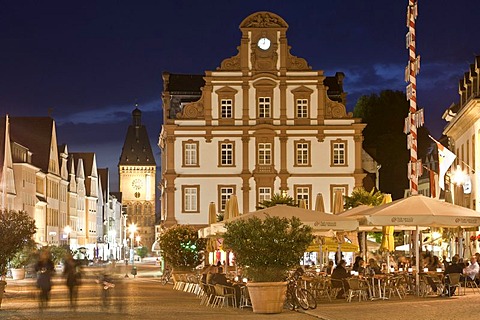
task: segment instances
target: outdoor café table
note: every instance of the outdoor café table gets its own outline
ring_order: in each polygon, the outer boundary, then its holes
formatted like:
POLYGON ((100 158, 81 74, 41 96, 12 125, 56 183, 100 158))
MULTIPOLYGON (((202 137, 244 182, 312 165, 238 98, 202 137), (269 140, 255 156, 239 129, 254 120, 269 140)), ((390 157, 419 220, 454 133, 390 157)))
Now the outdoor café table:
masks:
POLYGON ((373 300, 385 300, 389 298, 387 297, 386 296, 386 282, 388 281, 389 275, 385 274, 376 274, 368 277, 368 282, 370 286, 370 299, 373 300))

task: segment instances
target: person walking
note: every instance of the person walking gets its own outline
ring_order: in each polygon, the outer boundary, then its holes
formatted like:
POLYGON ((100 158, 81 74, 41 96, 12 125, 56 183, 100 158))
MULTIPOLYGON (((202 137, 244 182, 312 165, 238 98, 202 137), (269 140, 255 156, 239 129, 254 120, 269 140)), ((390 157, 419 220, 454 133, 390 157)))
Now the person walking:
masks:
POLYGON ((40 290, 40 295, 39 306, 41 311, 48 306, 48 302, 50 299, 50 293, 52 286, 51 278, 53 273, 55 272, 54 265, 53 260, 52 262, 51 254, 48 248, 43 248, 40 253, 39 258, 35 266, 35 270, 37 273, 37 286, 40 290))
POLYGON ((79 266, 73 258, 71 252, 68 252, 65 257, 63 274, 66 279, 66 284, 68 288, 69 296, 70 308, 74 310, 76 309, 76 305, 78 294, 78 287, 80 279, 81 274, 79 269, 78 271, 79 266))

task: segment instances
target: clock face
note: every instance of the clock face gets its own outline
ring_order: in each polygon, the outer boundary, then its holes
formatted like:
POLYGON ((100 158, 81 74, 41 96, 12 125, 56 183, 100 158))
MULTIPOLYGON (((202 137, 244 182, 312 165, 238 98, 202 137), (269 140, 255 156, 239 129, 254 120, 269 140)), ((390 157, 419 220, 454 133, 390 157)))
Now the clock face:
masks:
POLYGON ((257 44, 258 47, 263 50, 267 50, 270 46, 271 43, 269 39, 265 37, 261 37, 263 38, 260 38, 257 44))
POLYGON ((135 190, 139 190, 143 187, 143 183, 141 179, 134 179, 132 182, 132 186, 135 190))

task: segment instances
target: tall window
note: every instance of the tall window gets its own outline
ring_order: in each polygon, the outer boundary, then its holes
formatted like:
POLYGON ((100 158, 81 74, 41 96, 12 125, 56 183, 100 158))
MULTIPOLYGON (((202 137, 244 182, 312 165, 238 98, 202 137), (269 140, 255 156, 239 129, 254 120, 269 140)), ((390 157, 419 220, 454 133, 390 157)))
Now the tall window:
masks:
POLYGON ((184 187, 184 212, 198 212, 198 194, 199 192, 198 187, 184 187))
POLYGON ((220 147, 221 149, 221 165, 226 166, 230 166, 234 164, 233 159, 233 143, 221 143, 220 147))
POLYGON ((220 190, 220 211, 223 212, 224 212, 226 207, 226 203, 229 198, 234 192, 234 188, 232 187, 221 187, 220 190))
POLYGON ((184 142, 183 146, 184 158, 184 166, 198 166, 198 142, 194 142, 190 141, 188 142, 184 142))
POLYGON ((301 200, 304 200, 306 205, 306 208, 309 208, 309 200, 310 188, 307 186, 296 186, 295 189, 296 198, 297 202, 301 200))
POLYGON ((297 108, 297 117, 300 118, 307 118, 308 116, 308 100, 306 99, 298 99, 296 100, 297 108))
POLYGON ((344 166, 347 164, 346 159, 346 142, 347 141, 338 139, 339 140, 332 141, 331 146, 331 153, 332 161, 331 165, 334 166, 344 166))
POLYGON ((259 165, 270 165, 271 163, 271 143, 259 143, 258 146, 258 161, 259 165))
POLYGON ((233 108, 233 103, 232 99, 222 99, 221 102, 221 118, 232 118, 233 116, 232 112, 233 108))
POLYGON ((258 193, 258 202, 261 203, 264 201, 270 200, 271 198, 271 188, 267 187, 260 187, 258 193))
POLYGON ((304 166, 309 165, 309 144, 306 142, 300 142, 296 143, 296 165, 299 166, 304 166))
POLYGON ((259 108, 259 118, 270 118, 271 116, 271 102, 270 97, 260 97, 258 98, 259 108))

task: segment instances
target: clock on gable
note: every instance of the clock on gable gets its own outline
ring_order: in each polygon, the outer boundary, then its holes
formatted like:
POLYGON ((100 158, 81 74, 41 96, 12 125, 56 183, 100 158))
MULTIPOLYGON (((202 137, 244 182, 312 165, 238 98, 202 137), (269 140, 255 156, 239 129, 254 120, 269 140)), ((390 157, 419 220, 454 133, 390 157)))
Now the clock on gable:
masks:
POLYGON ((142 189, 143 185, 143 181, 140 179, 134 179, 132 182, 132 186, 135 190, 139 190, 142 189))

